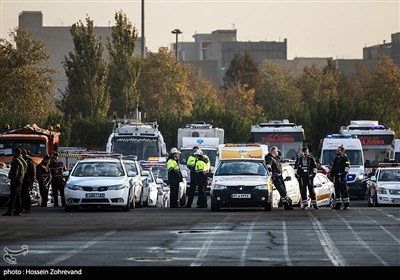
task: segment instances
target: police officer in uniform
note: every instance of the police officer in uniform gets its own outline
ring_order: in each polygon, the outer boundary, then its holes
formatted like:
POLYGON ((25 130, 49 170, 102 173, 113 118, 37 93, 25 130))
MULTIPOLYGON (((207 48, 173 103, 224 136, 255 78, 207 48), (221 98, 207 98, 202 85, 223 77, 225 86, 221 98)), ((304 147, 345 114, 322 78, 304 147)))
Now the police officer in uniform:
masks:
POLYGON ((194 153, 197 157, 197 159, 195 167, 196 178, 196 182, 198 189, 198 204, 197 208, 207 208, 207 200, 206 189, 208 181, 208 179, 206 175, 206 172, 208 172, 208 159, 203 155, 203 151, 199 149, 194 153))
POLYGON ((46 155, 43 159, 36 167, 36 178, 38 182, 41 198, 41 207, 47 207, 48 195, 48 190, 51 180, 51 173, 49 168, 50 156, 46 155))
POLYGON ((58 153, 56 152, 52 154, 51 161, 49 165, 49 166, 51 173, 51 178, 52 176, 51 182, 53 194, 54 202, 53 206, 58 208, 58 193, 60 193, 61 200, 62 204, 62 207, 65 207, 65 200, 64 191, 65 183, 65 179, 62 174, 62 173, 68 169, 65 166, 62 162, 58 162, 58 153))
POLYGON ((331 171, 330 173, 334 183, 335 189, 335 205, 332 209, 340 209, 343 201, 343 209, 345 210, 349 209, 349 196, 347 184, 347 175, 350 169, 350 162, 345 153, 345 150, 343 146, 339 146, 336 152, 336 156, 334 159, 331 171))
POLYGON ((33 187, 33 184, 36 180, 36 165, 32 158, 30 157, 31 155, 30 151, 25 150, 24 148, 20 147, 22 154, 21 154, 24 159, 27 163, 27 167, 26 171, 24 175, 23 182, 21 189, 21 207, 20 211, 21 213, 23 208, 24 209, 26 213, 30 213, 31 201, 30 192, 33 187))
POLYGON ((178 159, 180 153, 177 148, 172 148, 170 152, 170 156, 168 157, 166 165, 168 172, 168 182, 170 186, 170 208, 175 208, 179 207, 178 197, 179 193, 179 184, 182 180, 182 174, 180 170, 178 159))
POLYGON ((195 145, 192 149, 192 154, 188 157, 187 162, 187 167, 189 168, 190 172, 190 187, 188 193, 188 198, 187 203, 185 206, 185 208, 191 208, 192 203, 194 198, 196 187, 195 174, 195 166, 197 159, 195 153, 199 148, 196 146, 195 145))
POLYGON ((270 148, 270 153, 266 154, 265 161, 270 172, 272 172, 272 177, 273 183, 276 188, 280 194, 281 198, 281 201, 283 205, 285 210, 293 210, 292 203, 291 199, 287 196, 286 188, 284 182, 282 175, 282 167, 280 162, 280 158, 278 152, 278 147, 274 146, 270 148))
POLYGON ((320 209, 317 205, 316 196, 314 189, 313 183, 313 179, 316 175, 317 171, 315 160, 310 154, 309 156, 309 151, 307 147, 303 147, 302 151, 302 155, 297 158, 295 164, 294 169, 295 173, 300 185, 300 189, 302 200, 302 208, 305 209, 307 208, 307 187, 308 189, 312 206, 316 209, 320 209))

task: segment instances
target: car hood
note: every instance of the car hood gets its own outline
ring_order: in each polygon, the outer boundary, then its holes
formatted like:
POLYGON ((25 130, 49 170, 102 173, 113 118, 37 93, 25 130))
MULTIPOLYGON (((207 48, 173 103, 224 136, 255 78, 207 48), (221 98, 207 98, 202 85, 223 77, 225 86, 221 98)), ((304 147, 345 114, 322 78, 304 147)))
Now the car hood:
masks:
POLYGON ((269 177, 267 176, 217 176, 219 177, 215 177, 215 179, 214 183, 216 184, 220 184, 228 186, 233 186, 237 185, 250 186, 266 184, 268 183, 269 177))
POLYGON ((73 178, 69 178, 68 182, 67 180, 67 185, 91 186, 106 186, 117 185, 127 183, 128 179, 124 177, 87 177, 83 178, 75 177, 73 178))
POLYGON ((385 183, 381 182, 377 184, 379 185, 377 186, 382 187, 389 189, 400 189, 400 181, 394 181, 392 182, 383 182, 385 183))

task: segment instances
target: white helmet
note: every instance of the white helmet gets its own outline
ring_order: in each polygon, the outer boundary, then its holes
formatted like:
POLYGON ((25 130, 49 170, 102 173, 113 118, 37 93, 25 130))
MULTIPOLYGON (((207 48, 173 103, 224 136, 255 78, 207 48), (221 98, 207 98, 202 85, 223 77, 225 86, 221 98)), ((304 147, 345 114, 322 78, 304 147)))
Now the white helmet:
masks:
POLYGON ((194 151, 194 155, 203 155, 203 151, 200 149, 198 149, 195 153, 194 151))
POLYGON ((173 154, 180 154, 181 153, 178 149, 174 147, 174 148, 171 149, 170 153, 173 154))

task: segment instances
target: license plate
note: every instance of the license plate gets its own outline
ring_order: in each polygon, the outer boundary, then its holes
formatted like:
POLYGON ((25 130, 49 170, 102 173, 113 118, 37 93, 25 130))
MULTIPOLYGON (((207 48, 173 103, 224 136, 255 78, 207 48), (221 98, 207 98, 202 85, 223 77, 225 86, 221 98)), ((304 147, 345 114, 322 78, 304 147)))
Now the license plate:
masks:
POLYGON ((251 198, 251 194, 233 194, 232 193, 231 198, 251 198))
POLYGON ((88 193, 84 196, 87 198, 104 198, 105 196, 105 194, 103 193, 88 193))

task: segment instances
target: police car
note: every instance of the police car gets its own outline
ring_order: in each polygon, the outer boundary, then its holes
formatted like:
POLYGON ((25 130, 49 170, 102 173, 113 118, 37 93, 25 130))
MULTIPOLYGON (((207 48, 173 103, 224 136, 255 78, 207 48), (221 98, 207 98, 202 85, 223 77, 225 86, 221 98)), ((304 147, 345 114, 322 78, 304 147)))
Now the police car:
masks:
POLYGON ((376 206, 385 205, 400 205, 400 164, 394 163, 395 164, 388 163, 386 164, 379 164, 379 168, 377 168, 375 175, 371 176, 370 180, 367 184, 368 188, 367 192, 368 196, 368 206, 372 207, 376 206))
POLYGON ((65 210, 68 211, 82 207, 120 207, 124 211, 128 211, 134 207, 134 192, 132 183, 130 177, 134 175, 127 172, 121 156, 115 156, 87 155, 87 158, 78 161, 73 168, 71 172, 67 171, 62 174, 67 175, 68 179, 64 190, 66 203, 65 210))
POLYGON ((264 211, 271 211, 273 200, 273 187, 270 175, 264 162, 264 157, 267 150, 267 146, 259 144, 220 144, 218 153, 217 166, 213 176, 210 193, 211 199, 211 211, 217 211, 223 207, 264 207, 264 211))

